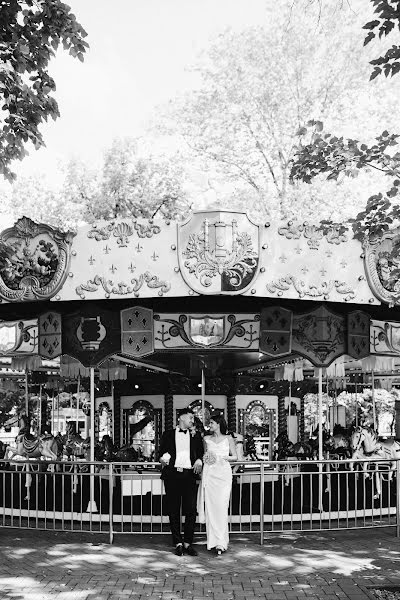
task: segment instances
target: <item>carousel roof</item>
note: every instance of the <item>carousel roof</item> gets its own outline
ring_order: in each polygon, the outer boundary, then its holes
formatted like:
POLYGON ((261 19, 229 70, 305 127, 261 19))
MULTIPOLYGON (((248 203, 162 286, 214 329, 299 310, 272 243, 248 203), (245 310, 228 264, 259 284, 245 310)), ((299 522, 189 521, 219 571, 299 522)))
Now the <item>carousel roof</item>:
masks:
POLYGON ((126 219, 97 223, 79 228, 76 234, 59 232, 46 225, 36 223, 24 217, 0 235, 8 255, 1 270, 0 297, 4 302, 20 302, 49 299, 53 301, 127 298, 180 297, 199 295, 247 295, 264 298, 301 299, 362 304, 397 303, 394 276, 397 257, 390 256, 394 241, 388 234, 380 243, 363 245, 352 237, 352 232, 336 225, 322 227, 314 224, 289 222, 254 224, 244 212, 213 211, 194 212, 186 221, 176 223, 161 221, 144 222, 126 219))
POLYGON ((130 218, 83 226, 75 233, 64 233, 24 217, 0 234, 0 318, 0 355, 13 357, 13 364, 24 359, 28 368, 35 369, 39 358, 50 359, 66 354, 86 367, 97 365, 110 358, 132 364, 145 361, 160 371, 188 372, 207 362, 226 372, 235 372, 279 359, 292 360, 302 356, 316 366, 328 366, 339 357, 348 355, 358 360, 372 354, 400 355, 400 324, 388 321, 388 306, 400 305, 398 232, 388 232, 380 240, 360 242, 344 227, 291 222, 255 224, 245 213, 212 210, 194 213, 184 222, 142 222, 130 218))

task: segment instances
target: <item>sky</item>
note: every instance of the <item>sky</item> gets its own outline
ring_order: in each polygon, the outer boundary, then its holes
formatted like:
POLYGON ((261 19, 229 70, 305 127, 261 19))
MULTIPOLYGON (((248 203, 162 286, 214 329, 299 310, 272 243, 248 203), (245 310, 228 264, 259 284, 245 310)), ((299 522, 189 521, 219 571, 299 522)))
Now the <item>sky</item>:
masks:
POLYGON ((105 148, 109 147, 115 137, 143 136, 147 124, 159 107, 176 96, 196 86, 196 75, 188 69, 195 61, 200 52, 208 47, 212 38, 227 27, 239 29, 249 25, 262 24, 265 20, 265 5, 267 0, 144 0, 66 0, 79 21, 88 33, 87 40, 90 46, 83 63, 60 50, 51 64, 50 71, 56 82, 57 87, 55 96, 59 105, 61 117, 42 126, 47 149, 38 150, 30 149, 30 156, 21 163, 14 163, 16 173, 25 175, 36 171, 47 172, 50 177, 59 162, 74 156, 98 165, 105 148))

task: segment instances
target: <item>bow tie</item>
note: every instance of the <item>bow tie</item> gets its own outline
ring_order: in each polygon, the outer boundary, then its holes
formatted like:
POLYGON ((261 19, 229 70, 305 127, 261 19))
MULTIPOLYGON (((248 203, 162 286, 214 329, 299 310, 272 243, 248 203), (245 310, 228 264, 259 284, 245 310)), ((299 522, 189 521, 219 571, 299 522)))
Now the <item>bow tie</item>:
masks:
POLYGON ((179 432, 186 434, 188 430, 184 430, 179 428, 179 432))

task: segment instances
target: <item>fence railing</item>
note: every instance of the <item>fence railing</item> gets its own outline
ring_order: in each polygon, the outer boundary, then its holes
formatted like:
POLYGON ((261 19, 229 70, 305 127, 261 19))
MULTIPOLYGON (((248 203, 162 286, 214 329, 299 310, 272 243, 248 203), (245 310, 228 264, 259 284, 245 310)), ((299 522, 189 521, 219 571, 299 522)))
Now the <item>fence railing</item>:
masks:
MULTIPOLYGON (((342 460, 320 461, 237 462, 233 464, 233 482, 229 510, 230 533, 258 534, 261 543, 270 532, 299 531, 395 526, 400 535, 400 461, 342 460)), ((159 463, 106 463, 37 461, 1 461, 0 466, 0 526, 19 528, 71 531, 84 531, 107 534, 111 542, 115 534, 169 533, 169 523, 159 463)), ((198 525, 198 532, 204 532, 204 526, 198 525)))

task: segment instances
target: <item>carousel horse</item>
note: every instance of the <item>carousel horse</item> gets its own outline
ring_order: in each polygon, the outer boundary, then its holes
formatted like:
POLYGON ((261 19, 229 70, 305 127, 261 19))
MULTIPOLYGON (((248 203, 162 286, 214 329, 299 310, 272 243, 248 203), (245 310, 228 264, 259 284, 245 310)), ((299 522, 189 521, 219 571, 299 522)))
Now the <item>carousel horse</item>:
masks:
POLYGON ((76 423, 72 421, 69 421, 66 426, 66 431, 65 435, 59 437, 59 444, 62 444, 62 454, 67 460, 71 460, 74 457, 80 458, 84 458, 87 450, 88 444, 90 445, 87 439, 82 438, 77 431, 76 423))
MULTIPOLYGON (((394 440, 380 440, 375 432, 372 428, 364 426, 359 426, 354 429, 351 439, 352 460, 359 460, 368 459, 370 462, 386 460, 387 464, 385 465, 380 462, 375 463, 376 487, 375 500, 381 495, 381 481, 379 469, 386 466, 388 469, 388 481, 391 481, 396 468, 396 462, 400 457, 400 443, 394 440)), ((370 477, 367 473, 369 462, 364 462, 362 469, 366 477, 370 477)), ((354 470, 354 463, 350 462, 350 469, 354 470)))
MULTIPOLYGON (((52 435, 46 434, 37 436, 30 434, 30 419, 25 415, 19 416, 19 431, 15 439, 15 446, 7 446, 3 457, 9 461, 13 461, 15 469, 25 471, 26 473, 26 482, 25 480, 26 494, 25 499, 29 501, 30 495, 30 490, 32 479, 31 471, 41 471, 46 470, 47 466, 42 462, 38 463, 37 460, 44 459, 56 461, 58 448, 56 440, 52 435), (21 466, 16 466, 19 461, 21 466)), ((54 469, 54 464, 49 467, 54 469)))
POLYGON ((312 450, 310 445, 304 442, 297 442, 295 443, 291 442, 286 432, 282 432, 275 438, 275 444, 276 448, 274 454, 274 460, 287 461, 287 464, 282 467, 282 471, 284 472, 284 485, 287 486, 300 471, 299 465, 292 465, 290 461, 308 460, 312 455, 312 450))
POLYGON ((347 429, 339 425, 335 425, 331 436, 327 437, 324 443, 324 451, 329 453, 330 457, 335 456, 339 459, 342 458, 346 459, 351 457, 352 452, 351 447, 351 434, 349 434, 347 429))
POLYGON ((49 434, 39 435, 38 436, 30 434, 30 423, 28 418, 26 415, 22 415, 19 421, 20 429, 15 439, 15 454, 29 459, 34 458, 39 459, 43 457, 52 460, 57 460, 58 447, 57 442, 53 436, 49 434))

